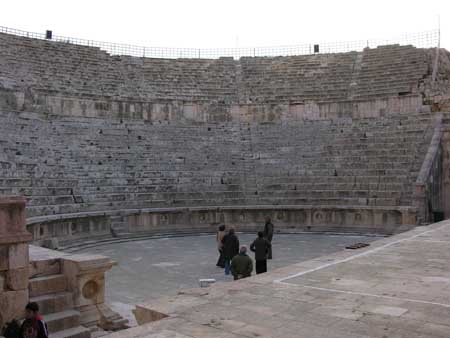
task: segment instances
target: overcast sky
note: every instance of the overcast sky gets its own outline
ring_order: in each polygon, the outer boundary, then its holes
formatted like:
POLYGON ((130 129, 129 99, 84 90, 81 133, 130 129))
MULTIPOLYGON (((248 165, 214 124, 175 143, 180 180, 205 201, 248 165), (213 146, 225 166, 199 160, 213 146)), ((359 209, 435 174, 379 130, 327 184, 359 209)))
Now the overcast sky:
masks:
POLYGON ((247 47, 296 44, 321 42, 363 40, 374 38, 396 36, 400 34, 434 29, 438 28, 438 14, 441 18, 441 46, 450 49, 450 0, 387 0, 368 1, 364 0, 312 0, 308 1, 294 0, 154 0, 108 0, 38 0, 2 0, 0 8, 0 25, 25 30, 40 32, 50 29, 57 35, 148 46, 209 48, 210 47, 247 47))

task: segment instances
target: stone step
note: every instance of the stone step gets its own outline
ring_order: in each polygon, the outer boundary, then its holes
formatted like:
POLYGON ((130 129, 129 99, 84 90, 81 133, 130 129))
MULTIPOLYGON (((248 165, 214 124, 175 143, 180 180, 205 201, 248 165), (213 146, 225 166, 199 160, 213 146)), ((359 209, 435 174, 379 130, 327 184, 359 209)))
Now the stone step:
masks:
POLYGON ((54 293, 62 292, 67 290, 67 282, 66 277, 62 274, 57 274, 55 275, 43 276, 39 277, 31 278, 29 282, 29 289, 30 297, 40 296, 42 295, 54 293))
POLYGON ((110 332, 102 330, 99 330, 95 331, 91 331, 91 338, 97 338, 106 336, 110 334, 110 332))
POLYGON ((29 266, 30 278, 31 278, 54 275, 56 274, 60 274, 61 270, 61 266, 59 258, 54 258, 56 259, 35 260, 31 261, 29 266))
POLYGON ((60 331, 65 330, 79 326, 80 320, 80 312, 73 310, 65 310, 65 311, 44 315, 44 319, 48 326, 49 333, 52 333, 60 331))
POLYGON ((30 297, 30 302, 34 302, 38 303, 40 311, 42 315, 53 313, 64 311, 73 307, 73 297, 72 293, 68 292, 62 292, 58 293, 54 293, 34 297, 30 297))
POLYGON ((81 326, 77 326, 77 327, 72 328, 61 331, 56 332, 52 334, 51 333, 51 338, 91 338, 91 334, 90 330, 86 328, 81 326))

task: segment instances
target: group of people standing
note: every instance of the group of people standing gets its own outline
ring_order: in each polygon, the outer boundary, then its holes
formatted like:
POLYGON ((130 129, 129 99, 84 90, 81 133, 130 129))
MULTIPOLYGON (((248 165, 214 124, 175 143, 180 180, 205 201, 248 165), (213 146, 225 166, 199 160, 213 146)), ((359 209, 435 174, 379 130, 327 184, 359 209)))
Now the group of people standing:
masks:
MULTIPOLYGON (((247 255, 248 248, 244 245, 240 246, 239 240, 233 227, 226 231, 225 225, 220 225, 216 237, 219 255, 217 266, 225 269, 225 275, 232 274, 235 280, 251 276, 253 269, 253 260, 247 255)), ((272 258, 272 242, 274 231, 274 226, 271 221, 270 217, 266 217, 265 222, 264 230, 258 232, 258 237, 254 240, 250 246, 250 250, 254 252, 255 256, 255 266, 256 274, 267 272, 267 260, 272 258)))

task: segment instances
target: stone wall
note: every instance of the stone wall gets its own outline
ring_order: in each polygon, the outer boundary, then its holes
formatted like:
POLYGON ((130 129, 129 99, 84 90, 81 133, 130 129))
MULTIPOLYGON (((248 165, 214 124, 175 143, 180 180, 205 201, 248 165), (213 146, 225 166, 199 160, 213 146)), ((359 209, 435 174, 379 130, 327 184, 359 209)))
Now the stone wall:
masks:
POLYGON ((391 234, 409 229, 415 224, 415 208, 401 207, 355 207, 349 206, 345 207, 283 206, 248 206, 245 207, 190 208, 161 211, 144 211, 127 216, 127 231, 134 233, 140 232, 158 234, 181 232, 215 232, 219 224, 226 224, 234 226, 237 231, 250 231, 255 232, 262 229, 265 217, 269 216, 277 226, 277 231, 284 232, 308 231, 319 232, 331 232, 374 233, 391 234))
POLYGON ((434 133, 431 142, 415 184, 414 198, 414 204, 418 211, 418 223, 424 223, 432 221, 439 221, 434 219, 434 213, 444 211, 444 202, 443 165, 444 167, 443 146, 446 142, 442 142, 443 129, 442 116, 438 115, 436 120, 436 124, 434 128, 434 133))
POLYGON ((100 238, 111 235, 111 227, 112 219, 111 215, 107 215, 94 213, 86 213, 82 215, 71 214, 67 215, 63 214, 56 217, 48 216, 28 218, 27 229, 33 236, 33 243, 57 249, 53 246, 58 243, 51 243, 52 239, 58 239, 60 245, 75 240, 100 238))
POLYGON ((60 220, 52 220, 51 216, 29 218, 27 228, 33 234, 34 244, 47 246, 51 239, 57 238, 60 246, 71 245, 75 242, 100 240, 115 235, 155 235, 159 236, 176 234, 183 235, 202 233, 214 233, 220 223, 234 226, 238 231, 247 232, 253 232, 260 230, 266 216, 270 216, 277 225, 277 231, 284 232, 322 232, 391 234, 406 230, 416 225, 416 208, 404 206, 396 207, 329 206, 285 205, 245 206, 185 207, 161 208, 127 209, 103 212, 104 216, 96 216, 96 212, 87 212, 77 218, 72 215, 60 215, 60 220), (81 226, 87 224, 95 224, 99 222, 108 226, 102 230, 91 226, 87 227, 81 226), (74 225, 80 231, 70 231, 74 225), (109 226, 114 226, 112 231, 109 226), (68 222, 71 226, 67 227, 68 222))
POLYGON ((335 102, 315 102, 273 103, 269 104, 263 103, 255 104, 251 103, 226 105, 222 104, 173 100, 169 101, 157 101, 153 103, 129 101, 120 101, 59 96, 47 94, 33 94, 33 103, 28 106, 25 102, 23 92, 7 91, 2 92, 0 87, 0 107, 8 111, 30 111, 53 115, 106 118, 110 116, 125 119, 142 119, 153 123, 170 122, 227 122, 231 121, 247 123, 254 122, 283 122, 309 120, 337 120, 343 118, 359 118, 382 117, 389 114, 406 113, 417 113, 429 111, 429 107, 424 106, 422 96, 418 95, 383 97, 360 101, 351 100, 335 102))
POLYGON ((5 323, 14 319, 23 318, 25 307, 28 302, 28 264, 29 260, 28 249, 28 243, 31 239, 31 235, 25 230, 25 198, 0 198, 0 332, 5 323))
POLYGON ((443 198, 443 202, 442 200, 444 214, 446 219, 450 218, 450 120, 447 114, 446 127, 443 132, 442 141, 442 182, 443 186, 442 190, 443 198))

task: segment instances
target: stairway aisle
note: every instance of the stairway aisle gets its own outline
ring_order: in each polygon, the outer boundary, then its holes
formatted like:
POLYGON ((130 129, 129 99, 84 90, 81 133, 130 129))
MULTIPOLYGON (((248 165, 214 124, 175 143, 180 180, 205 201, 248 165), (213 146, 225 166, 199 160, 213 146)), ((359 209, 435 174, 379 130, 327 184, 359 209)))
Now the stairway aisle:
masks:
POLYGON ((40 311, 48 325, 49 333, 52 338, 91 338, 91 334, 90 330, 80 325, 80 313, 73 309, 73 300, 72 293, 67 291, 67 280, 65 276, 61 274, 40 274, 39 277, 30 278, 29 287, 30 301, 38 303, 40 311))

